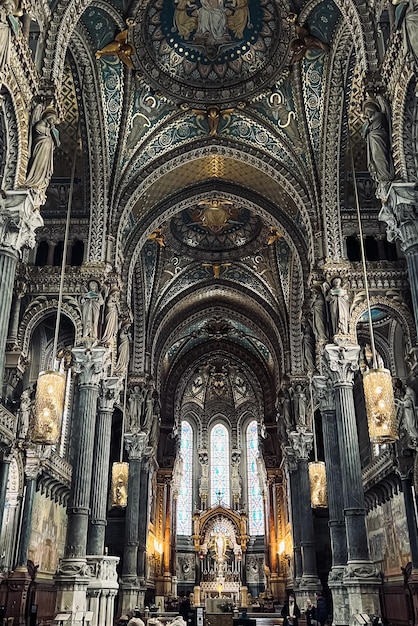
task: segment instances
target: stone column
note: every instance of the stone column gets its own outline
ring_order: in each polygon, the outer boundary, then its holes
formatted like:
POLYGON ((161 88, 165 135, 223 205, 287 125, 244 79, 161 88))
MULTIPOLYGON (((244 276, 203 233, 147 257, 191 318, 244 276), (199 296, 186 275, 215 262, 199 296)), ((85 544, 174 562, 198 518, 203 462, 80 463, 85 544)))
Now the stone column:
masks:
POLYGON ((17 559, 17 567, 26 569, 32 521, 32 515, 37 479, 41 470, 41 461, 34 450, 27 450, 26 454, 25 473, 25 487, 24 500, 19 547, 17 559))
POLYGON ((404 253, 406 259, 410 285, 412 304, 414 313, 417 335, 418 333, 418 221, 417 217, 418 205, 418 186, 414 183, 393 182, 391 186, 386 202, 383 206, 379 214, 379 220, 387 223, 387 238, 389 242, 393 242, 399 238, 401 242, 401 248, 404 253))
POLYGON ((107 515, 109 468, 112 420, 114 404, 118 400, 121 389, 121 380, 116 377, 102 379, 99 394, 94 456, 93 461, 93 473, 91 497, 91 514, 87 547, 87 554, 92 555, 104 555, 106 521, 107 515))
POLYGON ((0 463, 0 534, 2 528, 5 508, 6 502, 7 491, 7 487, 9 475, 10 464, 12 457, 10 454, 10 449, 6 449, 1 452, 0 463))
POLYGON ((313 380, 317 398, 322 417, 323 436, 326 468, 330 537, 332 556, 332 566, 328 581, 333 597, 333 624, 337 626, 349 623, 349 610, 347 590, 343 583, 343 577, 347 560, 347 547, 345 527, 343 495, 341 490, 342 476, 335 405, 335 394, 332 381, 329 377, 321 376, 315 376, 313 380))
POLYGON ((15 293, 12 309, 7 340, 8 344, 16 345, 19 325, 19 320, 21 307, 22 297, 26 294, 27 288, 26 283, 20 280, 14 289, 15 293))
POLYGON ((35 206, 32 195, 26 190, 6 191, 0 198, 0 320, 0 388, 2 388, 6 346, 9 324, 17 262, 22 248, 33 248, 35 244, 35 238, 34 231, 43 225, 43 220, 40 215, 39 208, 35 206))
POLYGON ((291 510, 291 519, 293 539, 293 547, 294 553, 293 557, 294 565, 294 572, 295 586, 299 586, 302 575, 301 537, 300 519, 299 510, 299 479, 298 466, 294 451, 292 447, 286 445, 283 449, 287 479, 289 485, 291 510))
POLYGON ((341 461, 344 509, 347 544, 347 564, 344 574, 344 583, 348 589, 350 615, 361 613, 379 614, 379 599, 378 595, 380 583, 375 566, 370 558, 366 522, 366 513, 354 402, 353 393, 354 372, 358 370, 358 362, 360 349, 359 345, 347 344, 343 345, 327 344, 325 348, 325 359, 328 364, 335 390, 336 412, 340 457, 341 461))
POLYGON ((164 514, 165 512, 164 521, 164 541, 163 564, 164 594, 166 597, 170 591, 171 593, 171 574, 170 567, 171 545, 171 482, 169 478, 165 479, 164 500, 164 514))
POLYGON ((305 593, 307 598, 319 588, 319 579, 317 573, 315 547, 315 541, 312 510, 310 504, 310 489, 308 467, 309 454, 312 449, 313 441, 313 433, 301 427, 296 431, 289 433, 289 440, 297 460, 299 480, 299 488, 297 494, 297 499, 298 513, 300 521, 300 540, 302 560, 302 576, 299 586, 299 592, 305 593))
MULTIPOLYGON (((148 533, 150 505, 149 504, 149 488, 153 470, 152 449, 148 447, 144 450, 144 455, 142 462, 140 484, 140 500, 138 524, 138 542, 137 565, 137 573, 142 591, 146 591, 146 546, 148 533)), ((143 602, 139 601, 138 607, 143 610, 143 602)), ((145 594, 143 593, 141 597, 145 594)))
POLYGON ((75 458, 73 466, 72 481, 69 504, 67 509, 68 519, 66 542, 64 556, 60 564, 55 578, 57 589, 57 609, 59 613, 64 611, 73 613, 86 610, 86 592, 90 571, 86 562, 86 552, 92 478, 92 471, 97 404, 100 383, 106 350, 101 347, 88 349, 82 348, 73 348, 73 354, 75 361, 75 370, 78 375, 78 406, 75 414, 77 418, 75 439, 76 443, 75 458))
POLYGON ((34 450, 28 450, 26 454, 25 473, 25 488, 20 537, 16 566, 8 579, 8 586, 10 590, 7 601, 7 607, 10 612, 6 614, 14 617, 14 623, 20 625, 26 624, 25 614, 28 589, 31 581, 31 577, 27 568, 28 551, 32 524, 32 515, 37 479, 41 470, 41 460, 34 450))
POLYGON ((141 463, 147 440, 147 436, 145 432, 125 433, 125 445, 128 452, 129 460, 128 499, 125 522, 125 541, 123 557, 122 582, 123 593, 122 608, 123 613, 133 610, 137 604, 139 589, 139 581, 137 575, 137 565, 140 499, 140 487, 141 463))
POLYGON ((109 556, 101 556, 89 555, 87 558, 87 563, 91 573, 91 577, 88 584, 87 593, 87 598, 88 610, 93 612, 93 620, 90 626, 113 626, 114 601, 119 587, 116 567, 119 562, 119 557, 109 556))

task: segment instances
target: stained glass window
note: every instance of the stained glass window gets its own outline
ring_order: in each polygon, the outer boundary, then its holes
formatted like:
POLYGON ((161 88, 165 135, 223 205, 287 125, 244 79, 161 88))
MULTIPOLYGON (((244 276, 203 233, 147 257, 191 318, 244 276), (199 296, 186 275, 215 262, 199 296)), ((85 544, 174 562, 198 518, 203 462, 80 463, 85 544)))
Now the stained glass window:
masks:
POLYGON ((257 463, 257 459, 259 454, 258 441, 258 429, 256 420, 252 420, 247 428, 246 435, 247 460, 248 496, 249 530, 250 535, 263 535, 265 530, 264 527, 264 511, 262 494, 260 488, 259 475, 257 463))
POLYGON ((182 421, 181 426, 180 452, 183 462, 183 475, 177 503, 177 534, 182 535, 190 535, 192 531, 192 490, 193 484, 192 480, 193 456, 193 431, 190 423, 186 421, 182 421))
POLYGON ((210 501, 212 506, 219 502, 230 506, 230 464, 229 435, 227 429, 223 424, 218 423, 212 428, 210 438, 210 463, 211 471, 210 501))

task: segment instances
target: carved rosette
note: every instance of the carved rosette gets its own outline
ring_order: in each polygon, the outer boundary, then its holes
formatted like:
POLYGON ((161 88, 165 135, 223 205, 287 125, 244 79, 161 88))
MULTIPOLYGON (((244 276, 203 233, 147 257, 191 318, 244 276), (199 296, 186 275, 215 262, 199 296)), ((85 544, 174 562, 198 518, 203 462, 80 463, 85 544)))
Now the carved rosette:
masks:
POLYGON ((20 190, 16 191, 5 191, 0 198, 0 247, 4 249, 19 253, 24 248, 33 248, 36 242, 35 237, 35 230, 43 226, 43 219, 40 214, 39 209, 35 204, 33 196, 26 190, 20 190))
POLYGON ((99 393, 98 404, 100 412, 112 412, 115 404, 119 399, 122 388, 122 380, 117 377, 102 378, 99 393))
POLYGON ((136 460, 140 461, 142 458, 146 449, 147 438, 147 434, 144 432, 139 432, 135 433, 125 433, 124 438, 125 443, 125 447, 128 453, 129 460, 136 460))
POLYGON ((386 202, 383 206, 379 214, 379 220, 387 223, 387 239, 392 242, 397 239, 401 239, 401 249, 406 252, 409 248, 418 244, 418 221, 417 217, 418 199, 418 192, 417 185, 413 183, 392 183, 386 202))
POLYGON ((314 395, 316 400, 319 404, 319 408, 321 413, 335 411, 335 393, 333 385, 331 378, 324 376, 314 376, 313 379, 314 395))
POLYGON ((72 352, 75 360, 74 370, 79 376, 79 385, 87 385, 98 386, 100 382, 105 362, 104 356, 105 358, 106 349, 99 347, 90 349, 82 348, 74 348, 72 352))
POLYGON ((294 431, 289 434, 289 442, 294 452, 296 460, 307 460, 312 449, 313 445, 313 433, 309 431, 303 429, 299 429, 296 431, 294 431))
POLYGON ((360 346, 352 344, 350 345, 341 346, 333 344, 329 344, 325 346, 325 358, 329 368, 332 380, 334 384, 353 384, 354 374, 359 368, 359 362, 360 346))

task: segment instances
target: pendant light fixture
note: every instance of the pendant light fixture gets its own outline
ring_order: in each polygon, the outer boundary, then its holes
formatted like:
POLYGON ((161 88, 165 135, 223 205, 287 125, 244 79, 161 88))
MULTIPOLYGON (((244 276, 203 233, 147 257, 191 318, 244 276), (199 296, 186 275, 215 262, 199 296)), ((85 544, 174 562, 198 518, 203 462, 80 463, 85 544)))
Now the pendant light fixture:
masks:
POLYGON ((399 437, 397 430, 396 410, 393 389, 392 378, 389 370, 378 365, 374 336, 368 281, 359 199, 355 171, 353 153, 351 147, 351 159, 353 179, 360 243, 361 257, 366 298, 371 350, 372 350, 372 368, 363 373, 363 386, 370 441, 375 444, 394 443, 399 437))
POLYGON ((53 445, 57 443, 60 437, 62 420, 64 411, 66 383, 66 374, 56 369, 57 352, 62 308, 63 293, 69 234, 70 219, 74 188, 77 148, 74 150, 68 199, 60 278, 58 301, 52 355, 52 369, 40 372, 37 381, 33 416, 30 431, 30 438, 33 443, 45 445, 53 445))
POLYGON ((317 450, 317 446, 315 422, 315 416, 313 400, 312 385, 312 381, 310 377, 309 381, 309 385, 311 405, 312 419, 313 442, 314 454, 314 461, 309 463, 308 467, 310 490, 311 508, 328 508, 326 473, 325 461, 318 461, 317 450))
POLYGON ((111 486, 111 508, 123 508, 127 507, 128 492, 129 462, 122 462, 123 456, 124 430, 127 401, 127 382, 128 372, 126 372, 125 380, 124 397, 121 430, 121 440, 119 461, 113 463, 112 467, 111 486))

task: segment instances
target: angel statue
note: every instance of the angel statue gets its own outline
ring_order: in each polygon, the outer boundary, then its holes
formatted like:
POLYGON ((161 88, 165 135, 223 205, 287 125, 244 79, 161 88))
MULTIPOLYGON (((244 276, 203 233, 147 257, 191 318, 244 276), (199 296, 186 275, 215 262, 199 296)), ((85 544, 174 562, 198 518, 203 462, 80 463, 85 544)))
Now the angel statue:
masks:
POLYGON ((34 111, 31 141, 31 155, 29 160, 27 177, 25 183, 26 188, 34 189, 44 195, 53 173, 53 157, 54 149, 60 145, 58 131, 55 126, 58 118, 57 112, 54 107, 49 106, 44 109, 38 119, 39 112, 43 109, 36 106, 34 111))
POLYGON ((414 390, 410 387, 406 385, 403 399, 397 401, 402 425, 409 437, 414 440, 418 440, 418 420, 416 402, 416 395, 414 390))
POLYGON ((394 168, 391 151, 390 116, 386 102, 382 97, 379 97, 379 101, 374 99, 367 99, 363 106, 363 113, 366 119, 362 129, 362 134, 367 143, 367 163, 369 171, 371 177, 377 185, 377 189, 376 196, 380 198, 386 198, 390 183, 394 180, 395 176, 394 168))
POLYGON ((115 39, 96 52, 95 56, 98 59, 105 55, 111 56, 115 56, 130 69, 134 69, 134 66, 131 57, 135 52, 135 49, 132 43, 128 42, 128 29, 126 29, 115 36, 115 39))
POLYGON ((416 67, 418 67, 418 0, 392 0, 392 4, 396 6, 395 15, 395 20, 396 26, 402 25, 403 37, 403 44, 405 53, 410 55, 416 67))
POLYGON ((18 3, 14 0, 2 0, 0 3, 0 72, 9 65, 10 52, 10 48, 12 32, 17 34, 19 29, 19 22, 15 18, 16 15, 20 15, 23 13, 18 8, 18 3))
POLYGON ((342 285, 342 281, 340 277, 334 277, 331 282, 331 287, 327 294, 326 299, 329 304, 329 309, 333 335, 348 335, 350 314, 349 313, 349 297, 347 289, 342 285))

